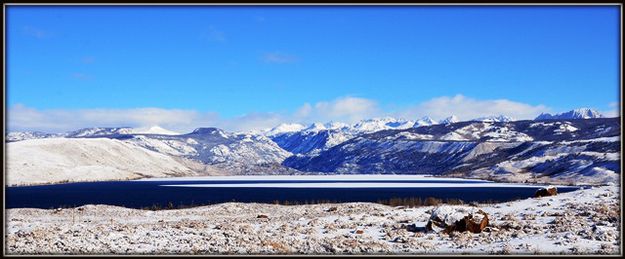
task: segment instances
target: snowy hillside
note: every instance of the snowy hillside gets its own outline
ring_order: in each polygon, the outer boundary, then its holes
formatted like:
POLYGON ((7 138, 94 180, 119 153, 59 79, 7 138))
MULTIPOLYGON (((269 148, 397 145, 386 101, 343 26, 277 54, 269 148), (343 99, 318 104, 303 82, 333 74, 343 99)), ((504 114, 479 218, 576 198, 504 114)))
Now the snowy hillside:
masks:
POLYGON ((11 132, 6 135, 6 142, 12 142, 25 140, 32 139, 53 138, 56 137, 63 137, 66 135, 64 134, 54 134, 35 131, 22 131, 18 132, 11 132))
POLYGON ((147 177, 167 177, 197 174, 170 156, 137 147, 119 140, 102 138, 93 139, 51 138, 49 139, 34 139, 10 143, 6 144, 7 158, 7 174, 6 179, 8 185, 39 184, 61 182, 93 181, 131 179, 147 177))
POLYGON ((242 174, 249 173, 255 170, 278 170, 282 161, 292 154, 284 150, 268 138, 261 135, 257 135, 234 133, 228 133, 216 128, 199 128, 190 133, 179 135, 135 135, 124 137, 124 141, 151 150, 161 153, 195 160, 210 165, 225 169, 235 174, 242 174))
POLYGON ((85 128, 70 132, 66 134, 66 137, 74 138, 95 137, 99 137, 112 135, 116 135, 129 134, 133 133, 133 129, 129 127, 117 127, 113 128, 103 127, 96 127, 94 128, 85 128))
POLYGON ((541 122, 523 121, 502 123, 498 122, 463 122, 402 130, 390 130, 361 135, 319 153, 289 157, 283 164, 300 170, 314 172, 355 173, 451 174, 501 180, 530 181, 543 177, 542 180, 555 179, 564 182, 592 183, 611 182, 618 180, 620 173, 620 124, 618 118, 585 120, 541 122))
POLYGON ((398 129, 405 129, 410 128, 418 124, 425 125, 431 125, 436 123, 432 119, 426 118, 416 121, 387 117, 373 119, 363 120, 352 125, 341 123, 328 123, 324 124, 318 123, 314 123, 309 126, 298 131, 292 131, 267 135, 282 148, 288 151, 296 154, 317 153, 337 145, 354 137, 364 134, 383 130, 398 129))
POLYGON ((172 135, 179 135, 180 133, 165 129, 159 126, 153 126, 151 127, 138 128, 124 127, 101 127, 85 128, 73 131, 62 133, 47 133, 36 131, 27 131, 9 132, 6 136, 6 142, 13 142, 31 139, 52 138, 66 137, 67 138, 85 138, 108 137, 116 135, 145 134, 172 135))
MULTIPOLYGON (((620 118, 589 118, 602 117, 590 110, 578 109, 565 114, 555 115, 567 117, 562 119, 512 121, 508 116, 494 116, 459 122, 455 115, 438 122, 426 117, 414 121, 387 117, 365 120, 352 124, 334 122, 313 124, 306 126, 299 124, 283 124, 258 134, 226 132, 217 128, 199 128, 190 133, 180 134, 156 126, 142 129, 126 128, 87 128, 63 134, 49 134, 38 132, 23 132, 9 133, 7 137, 10 147, 25 147, 34 143, 46 144, 46 138, 61 143, 58 150, 32 146, 31 149, 43 148, 51 156, 58 152, 60 156, 87 156, 96 161, 101 161, 110 155, 98 149, 88 149, 81 153, 67 153, 67 149, 91 141, 108 141, 136 149, 121 149, 113 157, 134 157, 133 152, 147 152, 160 155, 164 159, 185 161, 182 166, 191 169, 182 174, 215 172, 234 175, 264 174, 302 174, 333 173, 356 174, 360 173, 411 174, 441 174, 507 181, 556 181, 564 183, 598 183, 619 181, 620 175, 620 118), (34 142, 24 139, 41 139, 34 142)), ((13 163, 10 172, 29 172, 28 163, 13 163)), ((40 159, 25 152, 12 154, 12 159, 40 159)), ((137 171, 107 173, 118 177, 133 177, 137 171)), ((74 165, 65 163, 54 166, 55 170, 73 170, 74 165)), ((125 170, 122 163, 110 167, 125 170)), ((164 169, 153 173, 166 173, 164 169)))

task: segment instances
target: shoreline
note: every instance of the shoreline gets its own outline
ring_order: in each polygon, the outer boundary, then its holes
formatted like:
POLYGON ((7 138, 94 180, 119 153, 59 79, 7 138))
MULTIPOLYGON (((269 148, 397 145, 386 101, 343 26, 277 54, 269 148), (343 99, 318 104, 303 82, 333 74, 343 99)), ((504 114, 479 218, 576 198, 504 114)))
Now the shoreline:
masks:
MULTIPOLYGON (((217 175, 195 176, 152 177, 137 177, 121 179, 108 179, 85 181, 68 181, 37 183, 29 183, 5 185, 5 187, 26 187, 81 183, 113 182, 128 181, 181 181, 204 180, 210 179, 213 180, 262 180, 266 178, 283 178, 287 179, 306 178, 336 178, 341 179, 348 178, 363 178, 363 180, 374 180, 378 178, 386 179, 391 178, 399 178, 394 180, 409 180, 429 178, 442 179, 454 181, 466 181, 487 182, 507 184, 540 185, 555 185, 569 187, 580 187, 591 186, 595 187, 611 185, 610 184, 588 183, 574 184, 562 182, 546 182, 506 181, 500 179, 469 177, 464 177, 453 175, 436 175, 398 174, 308 174, 286 175, 217 175)), ((274 180, 281 180, 279 179, 271 179, 274 180)))

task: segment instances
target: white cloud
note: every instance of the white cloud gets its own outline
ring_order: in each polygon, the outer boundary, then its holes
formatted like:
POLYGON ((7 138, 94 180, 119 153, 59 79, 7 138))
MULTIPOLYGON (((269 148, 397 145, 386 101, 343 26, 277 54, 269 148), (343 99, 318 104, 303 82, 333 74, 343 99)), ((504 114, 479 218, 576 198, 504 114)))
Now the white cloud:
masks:
POLYGON ((8 110, 7 117, 9 130, 36 130, 48 132, 60 132, 78 129, 88 127, 141 127, 157 125, 174 130, 189 130, 193 129, 195 125, 200 125, 205 124, 210 125, 219 120, 216 113, 201 113, 190 110, 151 108, 121 109, 90 109, 68 110, 61 109, 43 110, 34 109, 19 104, 12 107, 8 110))
POLYGON ((311 114, 313 110, 312 106, 308 103, 306 103, 296 111, 295 116, 296 118, 300 118, 302 119, 307 117, 311 114))
POLYGON ((505 99, 487 100, 481 100, 470 98, 459 94, 452 97, 445 96, 434 98, 397 113, 405 117, 412 118, 416 118, 424 116, 429 116, 435 119, 442 119, 451 115, 455 115, 461 120, 468 120, 491 115, 505 115, 517 119, 532 119, 543 112, 550 112, 551 109, 543 105, 532 105, 505 99))
MULTIPOLYGON (((381 115, 381 112, 376 102, 365 98, 349 97, 344 97, 328 102, 319 102, 314 105, 314 108, 310 106, 310 110, 306 119, 316 121, 340 121, 350 123, 356 122, 360 120, 381 115)), ((299 109, 301 110, 305 107, 305 106, 299 109)))
POLYGON ((607 105, 611 108, 608 110, 600 111, 601 114, 607 117, 616 117, 620 116, 619 111, 619 109, 620 107, 618 102, 611 102, 607 105))
POLYGON ((291 113, 253 113, 231 118, 223 118, 214 112, 201 112, 193 110, 152 108, 117 109, 81 109, 69 110, 65 109, 47 110, 40 110, 20 105, 16 105, 9 108, 7 114, 9 131, 24 130, 37 130, 47 132, 60 132, 89 127, 146 127, 158 125, 164 128, 180 132, 188 132, 199 127, 216 127, 231 131, 243 131, 273 127, 281 123, 305 123, 335 121, 339 122, 354 123, 363 119, 385 116, 394 116, 409 119, 415 119, 425 116, 430 116, 435 119, 441 119, 451 115, 456 115, 462 120, 466 120, 484 116, 502 114, 518 119, 532 119, 542 112, 551 112, 549 108, 543 105, 531 105, 504 99, 494 100, 481 100, 469 98, 461 95, 450 97, 437 97, 394 113, 384 112, 374 100, 363 98, 347 96, 330 101, 323 101, 312 104, 306 103, 291 113))

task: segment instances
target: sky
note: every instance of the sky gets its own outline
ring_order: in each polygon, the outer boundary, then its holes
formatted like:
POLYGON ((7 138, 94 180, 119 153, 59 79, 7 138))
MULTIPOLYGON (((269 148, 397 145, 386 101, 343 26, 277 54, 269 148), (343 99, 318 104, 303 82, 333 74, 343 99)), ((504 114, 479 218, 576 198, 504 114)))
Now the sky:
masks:
POLYGON ((531 119, 543 112, 555 113, 583 107, 593 108, 609 116, 618 116, 620 64, 620 15, 618 6, 401 6, 397 7, 367 6, 353 7, 323 6, 8 6, 6 10, 7 73, 6 100, 9 130, 34 130, 57 132, 86 127, 141 127, 157 125, 173 130, 187 131, 197 127, 218 127, 235 131, 265 128, 288 122, 304 123, 338 121, 351 123, 366 118, 391 116, 412 119, 428 116, 438 120, 453 115, 466 120, 484 116, 503 114, 518 119, 531 119))

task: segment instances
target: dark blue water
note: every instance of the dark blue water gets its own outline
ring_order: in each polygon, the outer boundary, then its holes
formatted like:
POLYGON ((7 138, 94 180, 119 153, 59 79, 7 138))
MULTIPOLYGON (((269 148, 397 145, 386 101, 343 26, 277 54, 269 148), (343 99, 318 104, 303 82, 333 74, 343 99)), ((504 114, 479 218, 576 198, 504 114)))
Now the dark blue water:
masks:
MULTIPOLYGON (((237 187, 216 188, 206 187, 201 188, 185 187, 165 187, 159 185, 182 184, 225 184, 248 183, 302 183, 335 182, 358 182, 377 183, 384 182, 455 183, 459 181, 431 180, 408 180, 394 181, 386 180, 346 181, 336 180, 330 181, 300 180, 258 180, 250 181, 238 180, 231 181, 117 181, 82 183, 73 183, 37 186, 11 187, 6 187, 6 208, 45 208, 72 207, 90 204, 104 204, 121 206, 133 208, 143 208, 155 206, 163 208, 174 205, 173 207, 206 205, 227 202, 250 202, 269 203, 289 201, 302 203, 317 201, 348 202, 373 202, 395 198, 419 198, 423 199, 430 197, 441 199, 460 199, 466 202, 507 201, 532 197, 540 186, 532 187, 458 187, 436 188, 423 187, 417 188, 272 188, 237 187)), ((566 192, 578 189, 578 187, 560 187, 557 192, 566 192)), ((476 183, 472 179, 459 183, 476 183)))

